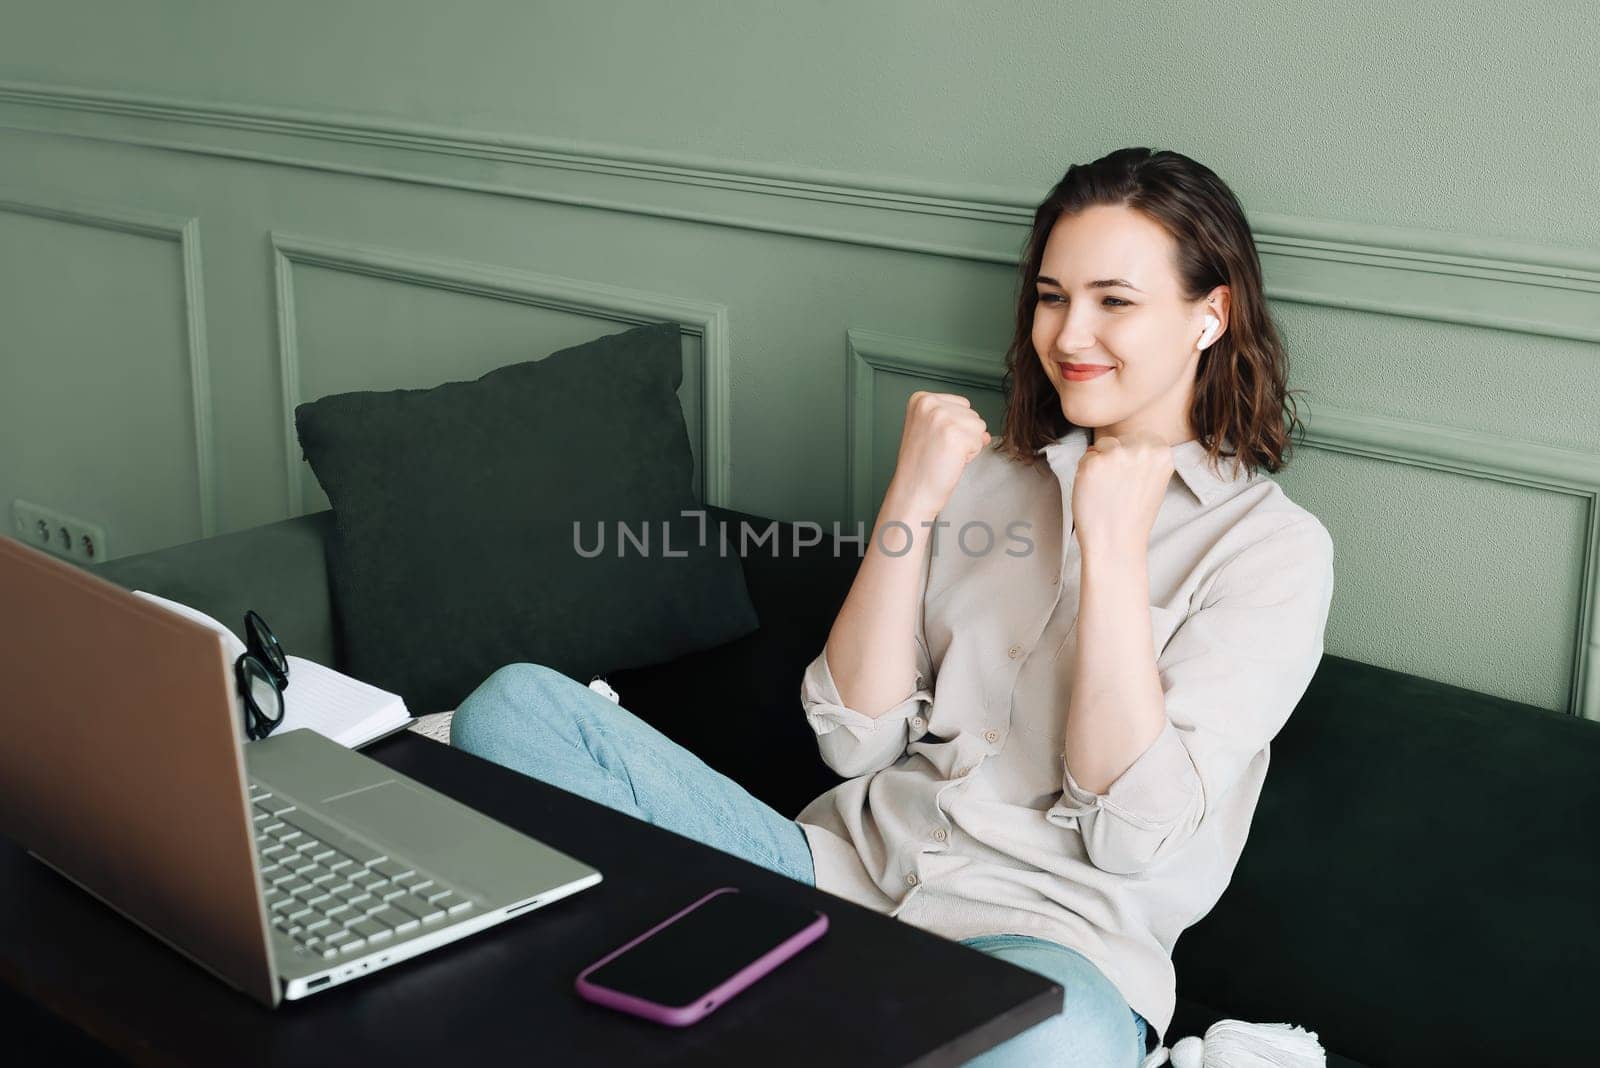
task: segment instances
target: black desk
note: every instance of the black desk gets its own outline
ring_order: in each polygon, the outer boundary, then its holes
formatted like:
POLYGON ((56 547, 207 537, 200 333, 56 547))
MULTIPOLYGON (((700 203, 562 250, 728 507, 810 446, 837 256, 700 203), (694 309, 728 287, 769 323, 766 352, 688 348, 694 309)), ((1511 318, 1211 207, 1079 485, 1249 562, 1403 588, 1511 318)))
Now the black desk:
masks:
POLYGON ((275 1065, 366 1064, 716 1065, 956 1065, 1061 1011, 1063 989, 1045 978, 574 795, 405 731, 365 750, 369 755, 600 869, 601 884, 383 972, 271 1011, 237 993, 35 860, 9 839, 0 838, 0 980, 13 1029, 0 1040, 9 1061, 19 1049, 90 1047, 82 1033, 125 1058, 148 1063, 275 1065), (739 885, 822 909, 831 927, 819 941, 691 1028, 669 1028, 607 1010, 577 997, 572 980, 583 967, 716 886, 739 885))

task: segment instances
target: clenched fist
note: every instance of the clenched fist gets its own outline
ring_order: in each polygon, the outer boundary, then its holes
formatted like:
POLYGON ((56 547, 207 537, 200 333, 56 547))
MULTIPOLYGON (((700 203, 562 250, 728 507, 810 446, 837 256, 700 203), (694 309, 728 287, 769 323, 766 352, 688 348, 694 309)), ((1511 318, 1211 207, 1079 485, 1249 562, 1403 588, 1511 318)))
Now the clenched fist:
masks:
POLYGON ((1145 431, 1135 431, 1119 437, 1098 437, 1077 463, 1071 506, 1076 535, 1083 553, 1136 553, 1142 558, 1148 551, 1149 537, 1175 468, 1171 446, 1161 436, 1145 431))
POLYGON ((918 390, 910 396, 891 491, 900 491, 925 514, 933 515, 942 510, 952 494, 964 468, 991 439, 981 416, 973 410, 968 399, 959 395, 918 390))

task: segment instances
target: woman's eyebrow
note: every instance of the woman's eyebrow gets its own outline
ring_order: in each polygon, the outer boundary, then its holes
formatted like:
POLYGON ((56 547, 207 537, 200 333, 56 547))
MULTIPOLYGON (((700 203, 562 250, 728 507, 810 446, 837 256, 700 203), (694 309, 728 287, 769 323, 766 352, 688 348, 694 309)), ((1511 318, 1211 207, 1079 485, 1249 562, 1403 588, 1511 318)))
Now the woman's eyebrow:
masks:
MULTIPOLYGON (((1132 289, 1141 293, 1145 292, 1125 280, 1113 278, 1097 280, 1086 283, 1089 288, 1101 288, 1122 287, 1132 289)), ((1038 275, 1035 283, 1046 283, 1061 288, 1060 284, 1054 277, 1038 275)))

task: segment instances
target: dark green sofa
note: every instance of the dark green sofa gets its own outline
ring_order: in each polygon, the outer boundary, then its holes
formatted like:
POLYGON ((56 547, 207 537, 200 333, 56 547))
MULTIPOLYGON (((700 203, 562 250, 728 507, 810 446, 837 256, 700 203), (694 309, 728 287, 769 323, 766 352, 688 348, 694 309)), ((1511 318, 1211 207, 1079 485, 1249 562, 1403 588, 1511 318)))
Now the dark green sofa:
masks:
MULTIPOLYGON (((1575 1028, 1600 991, 1600 851, 1586 821, 1600 815, 1600 724, 1330 655, 1272 750, 1272 764, 1243 858, 1224 898, 1175 948, 1179 1007, 1168 1042, 1225 1018, 1298 1024, 1318 1033, 1332 1065, 1565 1064, 1592 1058, 1587 1035, 1575 1028)), ((663 664, 609 674, 625 706, 781 811, 792 814, 839 780, 820 760, 798 700, 801 671, 822 646, 859 561, 852 546, 835 556, 830 540, 795 553, 795 526, 780 524, 780 541, 752 550, 742 563, 762 627, 739 641, 663 664), (675 695, 696 694, 693 708, 675 695)), ((326 511, 97 566, 112 581, 190 603, 237 628, 247 607, 263 613, 290 651, 340 666, 339 624, 326 577, 322 545, 333 513, 326 511)), ((713 507, 711 518, 767 526, 765 518, 713 507)))

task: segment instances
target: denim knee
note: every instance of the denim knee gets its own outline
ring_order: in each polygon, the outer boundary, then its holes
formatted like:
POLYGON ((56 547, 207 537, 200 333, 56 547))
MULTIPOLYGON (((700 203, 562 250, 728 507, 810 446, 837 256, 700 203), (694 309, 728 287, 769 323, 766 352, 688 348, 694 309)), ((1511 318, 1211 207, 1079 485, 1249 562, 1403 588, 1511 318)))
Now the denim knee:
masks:
POLYGON ((574 680, 542 664, 521 662, 507 664, 494 671, 461 702, 451 720, 450 742, 452 746, 473 751, 491 749, 517 723, 542 714, 558 704, 549 698, 563 685, 572 685, 574 680))
POLYGON ((489 675, 469 697, 468 702, 482 695, 483 699, 521 701, 529 695, 573 685, 575 680, 546 665, 529 662, 517 662, 504 665, 489 675))

